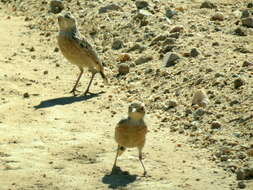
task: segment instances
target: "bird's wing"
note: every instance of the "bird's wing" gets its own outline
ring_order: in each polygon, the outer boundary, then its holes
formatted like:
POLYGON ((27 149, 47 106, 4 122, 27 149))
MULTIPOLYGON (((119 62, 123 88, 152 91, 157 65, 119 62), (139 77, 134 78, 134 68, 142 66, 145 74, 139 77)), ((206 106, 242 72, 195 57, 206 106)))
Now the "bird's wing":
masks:
POLYGON ((84 50, 88 56, 89 56, 97 63, 102 65, 102 64, 96 52, 92 47, 88 41, 84 38, 83 38, 81 34, 75 33, 77 34, 73 35, 73 40, 78 43, 75 43, 78 49, 79 48, 80 50, 84 50))

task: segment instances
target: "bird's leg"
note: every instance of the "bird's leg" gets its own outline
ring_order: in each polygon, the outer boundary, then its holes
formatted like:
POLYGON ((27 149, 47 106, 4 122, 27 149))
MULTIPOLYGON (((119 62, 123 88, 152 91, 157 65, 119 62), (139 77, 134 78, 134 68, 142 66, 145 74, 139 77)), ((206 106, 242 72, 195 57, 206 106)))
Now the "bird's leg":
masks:
POLYGON ((80 73, 75 84, 73 88, 70 92, 71 94, 72 92, 74 96, 76 96, 75 92, 77 91, 76 88, 78 84, 83 73, 83 68, 79 68, 81 72, 80 73))
POLYGON ((144 174, 142 175, 146 176, 147 172, 145 168, 144 163, 142 161, 142 147, 138 147, 139 153, 139 159, 144 170, 144 174))
POLYGON ((116 165, 118 156, 119 156, 127 149, 125 147, 118 145, 117 150, 117 151, 114 163, 112 170, 112 172, 115 168, 116 170, 116 165))
POLYGON ((92 72, 91 80, 90 80, 87 88, 83 94, 85 96, 88 92, 89 94, 89 89, 92 82, 96 73, 94 73, 92 72))

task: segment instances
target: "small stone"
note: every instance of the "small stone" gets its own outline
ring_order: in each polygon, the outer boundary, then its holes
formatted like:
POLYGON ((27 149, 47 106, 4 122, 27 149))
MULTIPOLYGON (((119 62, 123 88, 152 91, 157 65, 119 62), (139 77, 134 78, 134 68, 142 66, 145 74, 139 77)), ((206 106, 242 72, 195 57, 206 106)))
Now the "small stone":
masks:
POLYGON ((243 181, 239 181, 238 184, 238 188, 243 189, 246 187, 245 183, 243 181))
POLYGON ((55 14, 57 14, 61 12, 64 8, 63 1, 61 0, 51 0, 50 3, 50 11, 55 14))
POLYGON ((247 34, 245 30, 246 29, 244 29, 240 27, 239 27, 234 30, 234 34, 240 36, 247 36, 247 34))
POLYGON ((55 47, 54 52, 59 52, 59 48, 57 47, 55 47))
POLYGON ((253 63, 248 61, 244 61, 242 65, 242 67, 244 67, 253 66, 253 63))
POLYGON ((23 94, 23 98, 29 98, 30 96, 28 92, 27 92, 23 94))
POLYGON ((242 25, 250 28, 253 28, 253 18, 252 17, 249 17, 241 19, 242 23, 242 25))
POLYGON ((248 10, 246 10, 242 11, 241 19, 242 18, 246 18, 250 16, 250 14, 248 10))
POLYGON ((253 8, 253 2, 251 2, 247 4, 247 8, 253 8))
POLYGON ((206 107, 209 103, 209 101, 208 97, 203 89, 197 89, 195 93, 192 100, 192 105, 195 105, 196 104, 200 106, 201 107, 206 107))
POLYGON ((122 10, 121 7, 115 4, 111 4, 100 8, 99 10, 99 14, 106 13, 109 11, 117 11, 122 10))
POLYGON ((165 55, 163 59, 163 63, 165 67, 168 67, 176 65, 178 61, 180 58, 181 57, 177 54, 172 52, 170 52, 166 54, 165 55))
POLYGON ((46 70, 42 73, 45 75, 49 74, 48 73, 48 71, 46 70))
POLYGON ((122 63, 118 65, 118 72, 120 75, 124 75, 128 73, 129 73, 129 65, 125 63, 122 63))
POLYGON ((124 54, 120 55, 117 59, 117 61, 121 62, 123 62, 121 63, 126 62, 131 60, 131 56, 130 58, 129 54, 124 54))
POLYGON ((135 62, 136 66, 137 65, 143 64, 152 60, 154 58, 151 56, 142 56, 138 58, 135 62))
POLYGON ((112 48, 113 50, 117 50, 121 49, 124 45, 122 41, 118 39, 114 40, 112 44, 112 48))
POLYGON ((201 108, 197 109, 194 113, 194 115, 199 116, 203 116, 205 113, 206 112, 202 109, 201 108))
POLYGON ((149 11, 141 9, 138 11, 138 13, 136 17, 140 19, 144 19, 142 18, 147 17, 152 15, 149 11))
POLYGON ((221 161, 227 161, 228 160, 228 156, 226 155, 221 155, 220 158, 221 161))
POLYGON ((173 10, 169 9, 171 8, 166 8, 165 13, 166 17, 170 19, 174 16, 177 15, 177 12, 173 10))
POLYGON ((35 50, 34 46, 33 48, 32 46, 29 50, 31 51, 29 52, 34 52, 35 50))
POLYGON ((136 4, 137 9, 143 9, 148 7, 149 5, 147 1, 136 1, 135 6, 136 4))
POLYGON ((211 125, 211 129, 219 129, 221 127, 221 123, 217 121, 213 121, 211 125))
POLYGON ((248 156, 253 157, 253 148, 252 148, 248 150, 247 153, 248 156))
POLYGON ((170 30, 170 33, 182 32, 184 29, 184 27, 182 26, 176 26, 170 30))
POLYGON ((136 51, 137 49, 140 53, 143 52, 146 48, 145 47, 138 44, 133 45, 132 47, 127 50, 127 52, 136 51))
POLYGON ((196 48, 192 48, 194 49, 191 49, 190 56, 192 57, 196 57, 200 54, 196 48))
POLYGON ((221 13, 215 13, 211 18, 212 21, 224 21, 224 15, 221 13))
POLYGON ((200 8, 207 8, 212 9, 218 7, 209 1, 205 1, 201 4, 200 8))
POLYGON ((237 89, 245 84, 245 81, 243 79, 239 78, 238 78, 234 80, 234 88, 237 89))
POLYGON ((171 101, 168 101, 168 108, 173 108, 177 106, 177 101, 173 100, 169 100, 171 101))

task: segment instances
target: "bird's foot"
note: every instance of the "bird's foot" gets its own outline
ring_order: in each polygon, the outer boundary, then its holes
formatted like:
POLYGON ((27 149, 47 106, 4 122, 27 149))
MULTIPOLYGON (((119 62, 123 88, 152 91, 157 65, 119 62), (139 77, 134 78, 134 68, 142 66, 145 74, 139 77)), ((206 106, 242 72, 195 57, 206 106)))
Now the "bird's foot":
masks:
POLYGON ((68 93, 72 93, 75 97, 76 96, 76 92, 81 92, 74 88, 68 93))

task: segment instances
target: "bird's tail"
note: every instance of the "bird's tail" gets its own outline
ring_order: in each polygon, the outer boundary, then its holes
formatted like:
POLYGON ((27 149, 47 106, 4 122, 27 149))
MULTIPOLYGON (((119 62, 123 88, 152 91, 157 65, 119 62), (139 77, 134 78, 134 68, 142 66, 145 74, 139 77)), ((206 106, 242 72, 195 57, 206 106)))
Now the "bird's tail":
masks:
POLYGON ((100 71, 101 76, 105 84, 108 85, 108 80, 103 71, 100 71))

